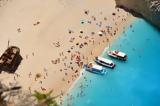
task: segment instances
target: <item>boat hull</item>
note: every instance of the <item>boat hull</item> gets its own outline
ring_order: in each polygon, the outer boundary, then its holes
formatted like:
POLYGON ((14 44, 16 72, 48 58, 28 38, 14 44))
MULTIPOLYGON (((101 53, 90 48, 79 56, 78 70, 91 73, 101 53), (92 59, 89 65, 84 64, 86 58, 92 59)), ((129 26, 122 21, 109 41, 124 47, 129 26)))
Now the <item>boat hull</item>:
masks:
POLYGON ((127 59, 127 55, 125 53, 121 52, 114 50, 116 51, 109 51, 108 50, 107 55, 111 57, 119 60, 126 61, 127 59))
POLYGON ((108 54, 108 56, 109 56, 116 59, 124 61, 128 60, 127 59, 127 57, 124 58, 116 56, 117 55, 108 54))
POLYGON ((115 65, 115 64, 112 66, 105 64, 101 63, 99 60, 95 60, 96 63, 102 66, 107 67, 113 69, 114 69, 115 65))
POLYGON ((107 74, 107 70, 104 69, 100 71, 97 70, 92 68, 88 68, 87 66, 84 66, 84 69, 89 72, 100 75, 106 75, 107 74))

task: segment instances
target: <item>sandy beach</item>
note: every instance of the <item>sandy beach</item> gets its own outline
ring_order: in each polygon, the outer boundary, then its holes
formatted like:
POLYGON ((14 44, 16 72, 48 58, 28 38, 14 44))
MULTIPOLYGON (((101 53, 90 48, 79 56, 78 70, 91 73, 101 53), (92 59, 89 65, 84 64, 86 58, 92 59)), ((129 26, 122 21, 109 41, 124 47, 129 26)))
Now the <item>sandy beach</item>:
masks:
POLYGON ((115 9, 115 0, 103 0, 99 1, 87 0, 32 0, 5 0, 1 1, 0 14, 0 38, 0 52, 1 54, 6 50, 8 41, 10 45, 18 46, 20 48, 23 59, 21 63, 15 73, 16 74, 11 74, 1 73, 0 78, 4 77, 9 81, 15 81, 22 85, 23 89, 32 91, 37 90, 45 92, 53 89, 54 95, 58 95, 64 93, 66 93, 73 83, 79 76, 80 70, 83 66, 85 64, 91 61, 102 52, 104 48, 108 45, 122 33, 124 28, 133 20, 133 17, 129 14, 120 9, 115 9))

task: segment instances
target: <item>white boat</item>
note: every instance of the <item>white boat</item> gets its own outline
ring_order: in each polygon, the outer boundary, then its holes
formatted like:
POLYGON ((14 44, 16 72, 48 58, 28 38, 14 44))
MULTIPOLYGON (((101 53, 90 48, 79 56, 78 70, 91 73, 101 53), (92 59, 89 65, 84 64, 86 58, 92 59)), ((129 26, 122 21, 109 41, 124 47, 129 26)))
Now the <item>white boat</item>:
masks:
POLYGON ((115 67, 115 63, 111 60, 101 57, 99 57, 99 56, 95 58, 95 62, 100 65, 114 69, 113 68, 115 67))
POLYGON ((93 73, 103 75, 107 74, 107 70, 106 70, 101 66, 91 63, 84 65, 85 70, 90 72, 93 73))
POLYGON ((108 54, 109 56, 120 60, 126 61, 127 59, 127 54, 117 50, 112 50, 114 51, 109 51, 108 54))

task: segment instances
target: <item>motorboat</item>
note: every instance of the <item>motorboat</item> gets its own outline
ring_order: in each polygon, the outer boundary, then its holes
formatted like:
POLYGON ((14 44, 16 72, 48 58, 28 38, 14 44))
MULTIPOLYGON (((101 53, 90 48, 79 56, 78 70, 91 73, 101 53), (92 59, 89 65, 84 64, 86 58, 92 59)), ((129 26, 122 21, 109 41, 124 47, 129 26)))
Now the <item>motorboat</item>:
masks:
POLYGON ((114 69, 113 68, 115 67, 115 63, 111 60, 110 60, 99 56, 95 58, 95 62, 100 65, 114 69))
POLYGON ((103 75, 107 74, 107 70, 101 66, 96 64, 90 63, 89 64, 85 64, 84 67, 86 71, 88 71, 92 73, 103 75))
POLYGON ((111 57, 121 60, 126 61, 127 59, 127 54, 123 52, 116 50, 112 50, 114 51, 109 51, 107 54, 111 57))

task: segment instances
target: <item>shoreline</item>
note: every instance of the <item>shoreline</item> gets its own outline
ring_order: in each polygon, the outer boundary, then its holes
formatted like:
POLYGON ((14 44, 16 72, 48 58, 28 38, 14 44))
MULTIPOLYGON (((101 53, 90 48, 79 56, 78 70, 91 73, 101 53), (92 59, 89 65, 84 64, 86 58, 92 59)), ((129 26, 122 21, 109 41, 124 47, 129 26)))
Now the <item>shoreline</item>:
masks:
MULTIPOLYGON (((157 92, 160 92, 159 85, 159 70, 158 63, 157 62, 153 63, 153 61, 157 59, 156 55, 157 51, 160 51, 158 44, 159 40, 160 41, 159 37, 159 33, 157 29, 156 31, 155 28, 144 20, 136 18, 132 23, 130 27, 126 28, 126 30, 115 42, 114 41, 110 47, 112 49, 119 49, 125 52, 129 57, 127 62, 123 62, 115 59, 114 62, 115 62, 117 66, 114 70, 114 71, 109 70, 109 72, 106 77, 103 77, 86 72, 88 74, 85 77, 88 79, 83 79, 83 78, 78 82, 70 93, 66 101, 66 98, 63 104, 63 106, 71 105, 78 106, 83 106, 92 105, 99 106, 99 104, 103 106, 109 106, 116 105, 116 106, 120 104, 129 106, 130 105, 142 105, 148 104, 148 106, 150 106, 154 104, 159 104, 159 100, 154 98, 158 98, 157 92), (155 65, 155 67, 150 67, 150 63, 155 65), (141 102, 138 102, 137 98, 140 98, 141 102), (134 64, 138 61, 137 60, 141 62, 136 64, 134 64), (141 28, 143 28, 146 30, 141 30, 141 28), (151 49, 156 48, 158 49, 153 50, 151 49), (156 79, 155 83, 152 82, 156 79), (145 49, 147 45, 148 49, 145 49), (99 97, 104 97, 102 98, 97 98, 99 97), (129 100, 126 102, 127 98, 129 100), (150 71, 150 70, 154 70, 155 71, 150 71), (156 65, 154 64, 156 63, 158 64, 156 65), (145 96, 148 95, 148 97, 145 96)), ((109 58, 106 54, 102 53, 103 57, 109 58)))
MULTIPOLYGON (((2 38, 0 41, 1 48, 0 50, 1 54, 7 48, 3 46, 6 44, 7 46, 7 41, 10 40, 10 45, 14 45, 18 46, 21 50, 21 54, 23 58, 22 62, 18 68, 15 75, 11 75, 1 74, 0 76, 6 77, 9 82, 15 81, 22 85, 24 90, 29 90, 33 92, 37 90, 44 92, 48 91, 53 90, 54 96, 56 95, 63 94, 63 92, 67 92, 73 85, 74 87, 74 82, 79 78, 80 70, 84 64, 89 62, 93 60, 95 56, 100 55, 101 53, 108 44, 113 42, 123 31, 123 27, 129 24, 133 17, 129 14, 120 9, 115 9, 115 0, 108 0, 110 1, 103 0, 100 2, 90 0, 88 1, 61 1, 55 1, 47 0, 44 2, 40 0, 30 1, 26 1, 14 0, 2 7, 4 11, 0 11, 0 14, 4 14, 0 18, 0 27, 2 30, 0 34, 2 38), (105 32, 100 37, 98 33, 103 30, 105 32), (37 78, 37 74, 41 77, 37 78)), ((61 100, 64 97, 60 97, 61 100)))
MULTIPOLYGON (((83 77, 83 75, 85 72, 83 73, 82 71, 84 71, 84 69, 82 67, 80 75, 73 83, 67 91, 63 97, 63 98, 62 97, 63 101, 66 99, 68 94, 70 94, 71 91, 71 92, 77 82, 81 79, 81 77, 83 77), (64 98, 64 97, 66 97, 64 98), (82 73, 83 73, 83 74, 82 73)), ((128 29, 130 25, 137 18, 131 16, 131 17, 129 17, 129 19, 127 20, 127 22, 124 23, 123 25, 122 24, 120 28, 122 28, 122 26, 128 29)), ((109 43, 108 42, 104 49, 101 53, 103 53, 104 50, 105 50, 106 46, 109 46, 109 44, 111 44, 116 41, 115 40, 117 40, 123 34, 123 30, 119 31, 119 33, 117 33, 117 35, 115 36, 115 38, 112 39, 109 43)), ((60 103, 60 100, 58 98, 57 101, 58 101, 58 103, 60 103)), ((125 29, 126 30, 126 29, 125 29)))

